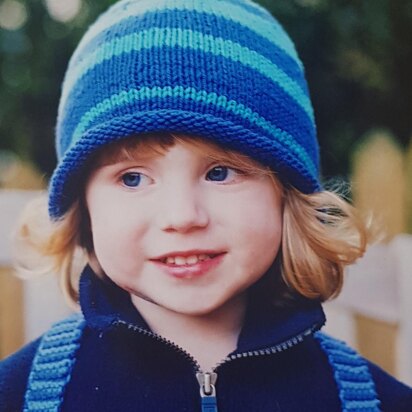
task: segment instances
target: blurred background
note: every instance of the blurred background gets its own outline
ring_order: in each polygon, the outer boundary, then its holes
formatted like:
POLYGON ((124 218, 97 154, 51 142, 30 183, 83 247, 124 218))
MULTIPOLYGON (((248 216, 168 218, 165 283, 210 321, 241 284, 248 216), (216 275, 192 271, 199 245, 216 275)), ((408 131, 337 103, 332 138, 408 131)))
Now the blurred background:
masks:
MULTIPOLYGON (((357 206, 377 217, 385 233, 382 243, 373 247, 361 262, 348 270, 348 281, 341 298, 328 305, 330 332, 347 340, 367 356, 391 372, 412 384, 412 355, 408 349, 412 344, 412 322, 406 315, 411 312, 412 274, 412 143, 412 2, 408 0, 260 0, 282 23, 293 39, 305 66, 316 115, 322 162, 322 174, 325 181, 338 178, 352 183, 352 191, 348 195, 357 206)), ((47 187, 47 181, 56 163, 54 147, 54 129, 59 96, 64 73, 71 54, 87 26, 115 0, 0 0, 0 239, 0 359, 43 331, 52 319, 66 313, 52 278, 42 283, 23 284, 11 275, 10 250, 10 234, 21 209, 28 200, 47 187)))

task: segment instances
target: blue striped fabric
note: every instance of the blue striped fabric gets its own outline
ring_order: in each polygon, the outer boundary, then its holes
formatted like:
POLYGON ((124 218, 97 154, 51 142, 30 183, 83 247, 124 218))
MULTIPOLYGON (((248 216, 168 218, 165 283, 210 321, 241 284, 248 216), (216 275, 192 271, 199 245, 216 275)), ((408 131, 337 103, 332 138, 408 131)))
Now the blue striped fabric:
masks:
MULTIPOLYGON (((277 60, 286 74, 295 80, 302 89, 306 89, 306 83, 300 75, 301 68, 295 57, 283 52, 280 46, 275 43, 276 38, 268 39, 263 38, 247 27, 221 17, 204 13, 196 12, 196 20, 204 32, 196 31, 196 26, 193 21, 193 13, 186 10, 162 11, 159 15, 146 13, 146 19, 140 19, 139 23, 142 31, 168 29, 181 30, 187 33, 191 31, 200 36, 215 38, 230 41, 231 33, 235 31, 239 32, 240 42, 239 47, 252 50, 259 54, 260 58, 268 60, 275 65, 277 60), (151 17, 156 18, 156 27, 152 27, 153 23, 151 17), (225 30, 221 30, 220 26, 224 26, 225 30)), ((71 85, 75 82, 75 77, 79 77, 91 65, 98 62, 97 54, 99 49, 113 49, 113 45, 108 44, 105 40, 108 32, 103 32, 95 38, 84 48, 83 53, 86 58, 72 60, 73 71, 71 77, 66 80, 64 98, 66 98, 71 85)), ((136 33, 136 19, 131 16, 122 20, 122 36, 125 42, 129 42, 135 34, 136 42, 134 46, 135 50, 142 47, 136 33)), ((201 41, 193 46, 195 47, 201 45, 201 41)), ((185 47, 191 47, 190 42, 185 47)))
POLYGON ((322 348, 328 357, 329 362, 333 369, 335 380, 337 384, 343 412, 380 412, 380 402, 377 396, 375 386, 368 367, 364 359, 359 356, 355 351, 342 342, 322 333, 319 332, 314 335, 319 341, 322 348))
POLYGON ((83 76, 97 65, 121 55, 130 53, 134 51, 139 53, 146 49, 157 49, 165 47, 198 50, 204 53, 210 53, 217 56, 221 56, 236 63, 252 68, 272 81, 276 83, 297 102, 313 121, 313 112, 310 100, 305 90, 279 66, 257 52, 232 41, 194 31, 168 27, 163 29, 154 28, 120 37, 104 43, 84 58, 78 65, 74 67, 66 81, 66 90, 70 90, 83 76))
POLYGON ((71 371, 75 361, 75 356, 80 343, 80 340, 85 323, 84 318, 80 315, 74 315, 54 325, 43 337, 34 359, 31 371, 29 376, 27 388, 25 396, 24 412, 59 412, 62 402, 65 388, 71 376, 71 371))
MULTIPOLYGON (((289 95, 274 82, 268 82, 266 77, 254 72, 250 67, 232 65, 227 68, 231 70, 231 74, 222 83, 220 70, 211 70, 206 80, 203 76, 198 76, 195 70, 190 71, 184 66, 175 64, 173 49, 161 49, 163 72, 173 74, 181 81, 173 86, 168 83, 162 85, 158 79, 152 78, 146 79, 145 85, 133 80, 133 70, 145 70, 144 62, 152 58, 152 50, 146 50, 132 53, 132 57, 139 59, 136 67, 130 68, 130 75, 112 84, 95 95, 95 99, 89 99, 79 106, 77 99, 71 99, 67 104, 66 110, 70 113, 70 123, 64 124, 62 128, 61 143, 69 142, 74 131, 84 114, 98 105, 104 100, 133 88, 172 87, 192 88, 198 90, 203 90, 207 93, 214 93, 219 92, 220 95, 230 96, 230 99, 249 107, 252 111, 261 113, 266 110, 266 115, 268 121, 277 123, 282 129, 293 135, 298 142, 304 143, 309 135, 314 135, 313 124, 302 108, 296 105, 294 112, 287 109, 294 103, 289 95), (266 109, 267 104, 262 97, 251 100, 243 89, 239 89, 238 85, 243 79, 253 77, 253 87, 259 88, 265 95, 276 96, 279 103, 273 106, 271 112, 266 109), (220 90, 216 90, 213 85, 221 83, 220 90)), ((109 76, 114 64, 122 62, 122 56, 119 56, 110 61, 106 61, 94 68, 94 72, 84 78, 82 82, 76 85, 71 92, 75 95, 86 89, 95 87, 95 79, 109 76)), ((220 56, 207 56, 207 62, 211 68, 217 68, 227 62, 220 56)), ((186 57, 190 60, 201 61, 204 57, 204 53, 197 51, 186 51, 186 57)), ((144 104, 141 108, 136 107, 136 109, 145 110, 144 104)), ((315 156, 315 152, 311 152, 310 156, 315 156)), ((188 103, 183 101, 182 106, 188 103)), ((63 150, 68 150, 65 145, 63 150)))
MULTIPOLYGON (((288 104, 293 104, 292 99, 275 84, 268 84, 264 93, 270 93, 277 94, 281 100, 265 117, 259 115, 265 108, 265 100, 261 98, 251 101, 247 96, 235 93, 233 89, 239 81, 250 73, 250 69, 242 68, 228 80, 218 95, 214 90, 207 89, 207 85, 203 85, 203 79, 192 74, 192 78, 185 76, 180 84, 176 84, 172 87, 168 84, 167 73, 173 71, 178 75, 181 69, 173 66, 173 53, 164 52, 163 72, 159 74, 157 79, 147 79, 146 84, 134 86, 133 81, 114 83, 111 87, 101 91, 96 101, 90 100, 80 107, 73 98, 67 108, 70 113, 70 117, 62 126, 61 144, 72 144, 79 139, 79 130, 84 131, 84 122, 104 104, 107 110, 111 108, 114 116, 117 109, 116 105, 106 105, 112 96, 123 95, 127 93, 135 93, 130 90, 138 90, 143 100, 135 100, 134 112, 147 110, 153 103, 146 101, 150 95, 147 90, 165 90, 163 94, 164 99, 173 95, 172 90, 184 89, 188 91, 183 94, 179 91, 181 99, 180 103, 173 101, 173 106, 192 111, 197 109, 193 103, 193 97, 196 93, 219 97, 219 102, 230 102, 231 106, 243 106, 247 112, 258 113, 252 117, 260 116, 268 123, 273 124, 294 138, 299 145, 303 144, 309 135, 314 133, 312 124, 303 111, 298 106, 293 113, 287 109, 288 104), (231 91, 231 99, 226 98, 231 91)), ((111 68, 110 63, 99 66, 93 77, 87 78, 87 87, 94 87, 93 81, 94 77, 103 77, 108 74, 111 68)), ((208 78, 216 84, 220 81, 219 71, 212 69, 220 65, 221 58, 208 59, 212 70, 208 78)), ((255 82, 265 83, 265 79, 255 75, 255 82)), ((229 109, 226 114, 233 121, 239 120, 229 114, 234 111, 229 109)), ((91 128, 101 120, 95 116, 95 123, 87 122, 91 128)), ((169 99, 162 104, 163 109, 172 104, 169 99)), ((308 148, 309 156, 313 159, 317 154, 308 148)), ((150 52, 139 54, 143 60, 150 52)), ((163 97, 158 91, 154 97, 163 97)), ((138 66, 138 69, 144 70, 144 67, 138 66)), ((213 99, 208 101, 213 104, 213 99)), ((225 106, 220 103, 220 108, 225 106)))
POLYGON ((151 19, 149 14, 160 17, 163 12, 169 15, 176 11, 186 11, 193 17, 189 20, 194 24, 193 15, 202 13, 211 17, 220 17, 248 28, 260 36, 275 44, 300 63, 293 43, 284 31, 278 22, 273 19, 269 13, 258 7, 251 2, 238 0, 229 1, 224 0, 209 2, 202 0, 183 1, 175 0, 159 0, 155 1, 149 0, 130 0, 116 3, 107 13, 102 15, 86 33, 75 52, 72 61, 75 65, 78 58, 86 54, 88 45, 92 49, 106 38, 114 26, 118 24, 124 25, 125 20, 151 19))
POLYGON ((52 218, 59 218, 65 213, 78 194, 72 180, 79 176, 88 154, 103 144, 141 132, 165 131, 196 135, 233 149, 239 150, 275 170, 283 181, 307 193, 319 190, 319 159, 313 110, 302 66, 292 42, 279 23, 266 10, 249 0, 122 0, 107 10, 88 30, 74 53, 65 76, 58 114, 56 142, 59 163, 52 177, 49 190, 49 212, 52 218))
POLYGON ((191 88, 184 88, 180 86, 172 87, 168 86, 163 88, 159 87, 135 89, 128 90, 114 95, 95 106, 83 116, 76 129, 73 134, 73 138, 70 144, 75 144, 81 137, 87 129, 90 124, 97 118, 104 116, 107 112, 112 110, 117 107, 124 107, 129 105, 133 105, 135 101, 140 101, 150 99, 163 98, 165 99, 169 97, 176 98, 189 99, 196 103, 200 102, 220 108, 225 111, 231 112, 256 125, 272 135, 273 137, 286 142, 291 151, 302 160, 313 176, 316 176, 316 166, 306 152, 295 141, 291 135, 268 122, 257 113, 252 111, 236 101, 228 101, 225 96, 219 96, 215 93, 209 93, 191 88))

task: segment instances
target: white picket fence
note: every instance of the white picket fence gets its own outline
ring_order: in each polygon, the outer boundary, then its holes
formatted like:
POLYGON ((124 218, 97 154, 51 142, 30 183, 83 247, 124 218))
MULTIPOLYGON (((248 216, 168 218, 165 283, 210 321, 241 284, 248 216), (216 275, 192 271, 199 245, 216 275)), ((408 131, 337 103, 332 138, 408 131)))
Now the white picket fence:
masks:
MULTIPOLYGON (((348 268, 346 283, 342 293, 338 299, 325 305, 328 321, 325 330, 333 335, 346 341, 356 347, 356 340, 353 315, 357 313, 379 320, 400 325, 397 340, 397 368, 399 378, 412 386, 412 235, 400 235, 387 245, 376 245, 370 248, 365 257, 356 264, 348 268)), ((51 276, 24 283, 25 340, 30 341, 46 330, 50 324, 68 314, 69 310, 65 305, 55 278, 51 276)), ((29 199, 39 195, 39 192, 16 191, 0 191, 0 266, 6 267, 10 266, 10 234, 22 209, 29 199)))
POLYGON ((345 340, 356 347, 354 315, 358 314, 381 321, 398 325, 396 356, 396 368, 398 377, 405 382, 412 385, 412 250, 412 235, 403 234, 397 236, 388 244, 378 244, 370 247, 364 257, 355 264, 347 268, 345 283, 342 293, 337 299, 325 305, 328 321, 325 329, 333 335, 345 340))

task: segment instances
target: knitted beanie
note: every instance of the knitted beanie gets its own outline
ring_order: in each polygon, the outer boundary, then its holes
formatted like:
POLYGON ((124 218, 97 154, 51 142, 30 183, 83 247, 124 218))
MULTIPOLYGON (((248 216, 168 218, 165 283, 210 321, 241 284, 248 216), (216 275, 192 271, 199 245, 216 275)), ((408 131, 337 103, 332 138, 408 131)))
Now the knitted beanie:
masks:
POLYGON ((56 144, 59 163, 53 174, 49 189, 49 213, 53 220, 63 216, 78 195, 78 180, 87 159, 101 146, 129 136, 147 132, 171 132, 202 137, 229 149, 238 151, 273 169, 282 181, 308 193, 319 190, 319 159, 313 111, 302 64, 288 35, 267 10, 249 0, 121 0, 101 15, 85 34, 72 57, 64 80, 57 121, 56 144))

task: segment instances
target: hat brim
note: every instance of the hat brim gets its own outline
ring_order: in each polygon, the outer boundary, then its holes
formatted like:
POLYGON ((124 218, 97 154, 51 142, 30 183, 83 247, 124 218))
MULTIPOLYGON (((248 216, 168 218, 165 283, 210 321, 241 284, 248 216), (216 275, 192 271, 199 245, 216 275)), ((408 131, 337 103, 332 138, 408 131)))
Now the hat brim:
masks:
POLYGON ((136 113, 114 118, 107 122, 102 123, 86 132, 68 149, 56 168, 52 176, 49 187, 49 215, 54 220, 61 218, 67 212, 74 200, 78 198, 80 194, 79 178, 83 177, 85 164, 92 154, 98 149, 110 143, 135 135, 151 132, 170 132, 196 136, 204 138, 232 150, 238 151, 251 157, 262 164, 269 167, 280 176, 283 183, 292 185, 304 193, 311 193, 321 190, 318 176, 310 175, 305 165, 299 158, 293 154, 288 146, 282 142, 261 134, 256 133, 242 126, 212 115, 174 110, 155 110, 136 113))

